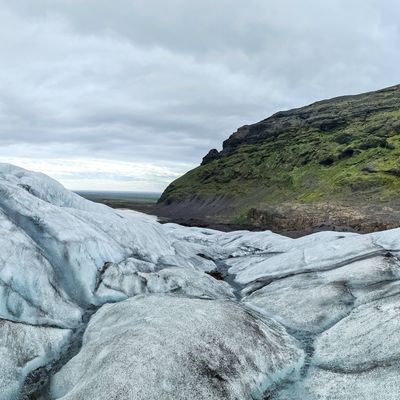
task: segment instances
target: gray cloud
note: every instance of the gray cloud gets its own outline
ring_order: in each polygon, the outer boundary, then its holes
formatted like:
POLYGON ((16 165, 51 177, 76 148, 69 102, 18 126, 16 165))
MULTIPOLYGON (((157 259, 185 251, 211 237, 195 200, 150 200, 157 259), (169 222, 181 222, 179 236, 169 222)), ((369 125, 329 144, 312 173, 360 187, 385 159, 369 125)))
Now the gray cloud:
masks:
MULTIPOLYGON (((0 0, 0 157, 83 159, 104 159, 148 164, 168 168, 175 166, 181 172, 197 164, 210 147, 219 147, 224 139, 239 126, 262 119, 278 110, 298 106, 327 97, 376 89, 398 83, 398 74, 400 34, 398 19, 400 5, 393 0, 338 0, 332 1, 308 0, 301 2, 294 0, 201 0, 118 0, 111 2, 107 0, 37 0, 33 2, 0 0)), ((164 179, 156 188, 166 184, 164 179)))

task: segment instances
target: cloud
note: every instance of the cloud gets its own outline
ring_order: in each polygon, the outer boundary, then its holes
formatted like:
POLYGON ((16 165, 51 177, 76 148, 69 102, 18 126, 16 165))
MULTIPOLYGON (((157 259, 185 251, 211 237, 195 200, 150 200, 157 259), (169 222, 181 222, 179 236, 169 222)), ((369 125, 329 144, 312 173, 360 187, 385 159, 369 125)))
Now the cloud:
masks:
MULTIPOLYGON (((223 0, 117 0, 113 2, 106 0, 38 0, 34 2, 0 0, 0 155, 1 159, 44 160, 51 164, 64 159, 66 172, 73 165, 83 166, 82 161, 96 165, 99 159, 106 164, 98 176, 88 175, 81 184, 106 187, 120 185, 127 188, 125 176, 132 177, 132 187, 160 187, 176 176, 160 179, 153 168, 173 168, 178 174, 196 165, 211 147, 218 147, 239 126, 262 119, 276 111, 302 105, 322 98, 376 89, 398 83, 398 73, 400 34, 397 18, 400 6, 396 1, 358 0, 347 1, 243 0, 233 1, 223 0), (120 163, 148 166, 143 180, 135 180, 135 174, 124 175, 116 166, 120 163)), ((79 171, 72 170, 77 180, 79 171)))
POLYGON ((0 162, 5 162, 17 165, 30 170, 42 172, 47 174, 64 183, 65 185, 74 190, 84 190, 89 188, 93 190, 138 191, 144 191, 160 193, 169 182, 182 174, 189 166, 182 164, 174 165, 156 165, 148 163, 138 163, 97 159, 82 159, 76 158, 72 161, 69 159, 35 159, 20 157, 0 157, 0 162))

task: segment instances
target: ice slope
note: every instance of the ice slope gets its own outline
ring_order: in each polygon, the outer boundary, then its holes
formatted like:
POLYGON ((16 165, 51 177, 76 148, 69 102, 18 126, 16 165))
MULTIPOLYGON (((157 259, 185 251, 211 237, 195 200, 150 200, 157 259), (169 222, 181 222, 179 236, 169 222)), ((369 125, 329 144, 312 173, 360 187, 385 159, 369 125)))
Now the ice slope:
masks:
POLYGON ((18 399, 21 395, 22 387, 26 377, 31 372, 43 366, 50 364, 53 360, 57 359, 61 350, 67 346, 71 336, 71 331, 66 329, 62 329, 34 326, 11 322, 4 320, 0 320, 0 398, 9 400, 14 399, 18 399))
POLYGON ((303 361, 303 352, 297 347, 296 342, 280 325, 271 320, 262 320, 251 314, 235 302, 154 295, 140 296, 115 304, 102 307, 91 320, 85 334, 81 351, 52 380, 51 393, 54 399, 72 400, 124 398, 128 399, 167 400, 185 399, 208 400, 261 399, 264 392, 287 375, 297 376, 303 361))
POLYGON ((226 233, 200 228, 187 228, 172 224, 162 224, 139 213, 126 213, 84 200, 47 176, 0 163, 0 400, 16 400, 22 398, 85 400, 134 398, 215 399, 325 400, 332 399, 397 399, 400 370, 400 257, 400 229, 366 235, 334 232, 323 232, 293 240, 270 232, 241 231, 226 233))
MULTIPOLYGON (((29 372, 58 358, 65 349, 65 340, 59 340, 58 336, 65 338, 66 332, 81 329, 83 316, 88 310, 108 302, 121 300, 121 291, 105 292, 104 287, 108 279, 113 280, 108 273, 103 282, 101 277, 106 265, 124 263, 126 259, 154 265, 157 271, 165 267, 178 268, 174 278, 170 278, 167 272, 162 272, 172 283, 162 291, 175 290, 177 280, 183 287, 189 273, 210 283, 210 295, 221 292, 222 297, 231 297, 231 288, 225 283, 215 283, 213 279, 202 272, 211 262, 194 254, 189 257, 179 255, 172 242, 158 224, 146 219, 127 217, 107 207, 92 203, 67 190, 49 177, 6 164, 0 164, 0 321, 4 321, 0 328, 0 337, 5 337, 7 350, 14 349, 21 357, 9 357, 7 352, 2 353, 1 361, 8 365, 0 370, 0 387, 9 386, 9 379, 13 376, 14 386, 20 388, 29 372), (21 341, 21 335, 26 339, 26 328, 38 334, 31 334, 31 344, 28 339, 21 341), (34 363, 31 358, 35 352, 38 348, 34 363), (40 335, 42 331, 55 333, 40 335), (182 273, 182 267, 188 269, 182 273)), ((10 399, 10 393, 0 389, 0 399, 10 399)), ((152 290, 157 290, 157 284, 151 283, 152 290)), ((208 293, 206 283, 204 291, 208 293)))

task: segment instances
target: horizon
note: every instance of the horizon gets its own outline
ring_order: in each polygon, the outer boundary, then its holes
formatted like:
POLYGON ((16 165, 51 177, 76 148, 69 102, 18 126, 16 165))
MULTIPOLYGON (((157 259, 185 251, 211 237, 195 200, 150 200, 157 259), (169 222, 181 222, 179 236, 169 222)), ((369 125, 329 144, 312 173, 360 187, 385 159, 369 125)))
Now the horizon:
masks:
POLYGON ((149 192, 129 191, 122 191, 102 190, 76 190, 73 192, 78 193, 119 193, 124 194, 124 193, 128 194, 133 193, 131 194, 136 194, 155 195, 159 195, 162 193, 160 192, 149 192))
POLYGON ((313 0, 300 3, 293 0, 274 0, 266 3, 261 0, 239 1, 233 4, 227 0, 186 2, 170 0, 167 7, 159 0, 152 2, 119 0, 113 3, 89 0, 84 5, 76 0, 42 1, 32 4, 17 0, 12 3, 0 0, 2 16, 0 51, 0 160, 50 175, 69 189, 76 191, 162 192, 170 182, 200 164, 202 158, 213 148, 221 149, 222 142, 241 126, 263 120, 278 111, 291 109, 332 97, 363 93, 399 84, 397 67, 400 32, 397 21, 400 5, 393 1, 356 0, 350 4, 343 0, 323 3, 313 0))

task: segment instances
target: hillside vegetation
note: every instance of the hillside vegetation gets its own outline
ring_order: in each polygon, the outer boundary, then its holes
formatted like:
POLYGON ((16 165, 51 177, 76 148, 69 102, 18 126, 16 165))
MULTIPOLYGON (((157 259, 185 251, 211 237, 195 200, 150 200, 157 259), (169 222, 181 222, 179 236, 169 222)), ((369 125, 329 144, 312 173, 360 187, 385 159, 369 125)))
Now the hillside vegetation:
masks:
POLYGON ((238 223, 251 223, 256 211, 284 204, 309 205, 334 204, 341 207, 367 207, 378 205, 400 206, 400 85, 379 91, 355 96, 347 96, 323 101, 301 108, 278 113, 258 123, 242 127, 224 142, 222 152, 213 150, 203 159, 203 163, 172 183, 162 195, 160 202, 182 214, 188 201, 205 201, 213 199, 223 199, 225 212, 220 210, 212 215, 214 211, 202 208, 204 216, 222 218, 226 221, 238 223))

